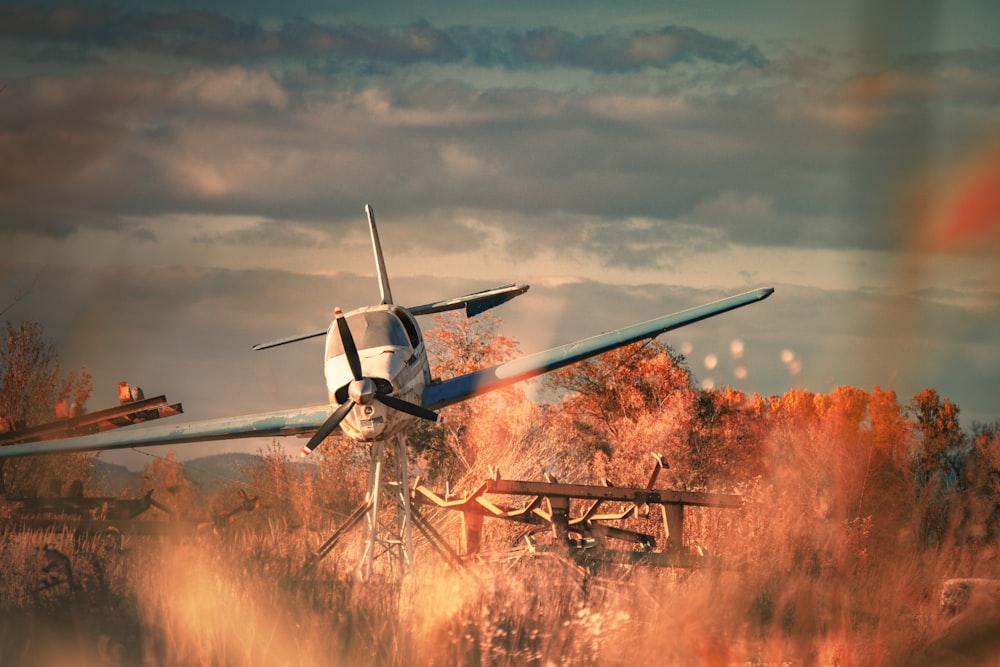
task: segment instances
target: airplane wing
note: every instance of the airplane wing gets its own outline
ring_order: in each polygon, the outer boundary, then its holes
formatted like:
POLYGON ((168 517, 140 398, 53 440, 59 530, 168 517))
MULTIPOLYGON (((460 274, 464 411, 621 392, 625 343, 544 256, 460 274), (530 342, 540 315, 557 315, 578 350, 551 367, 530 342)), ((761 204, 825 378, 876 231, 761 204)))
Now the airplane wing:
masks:
POLYGON ((337 406, 323 405, 235 417, 213 419, 174 425, 161 425, 134 430, 123 428, 92 435, 4 446, 0 447, 0 458, 56 453, 80 452, 209 441, 216 440, 258 437, 272 437, 312 433, 329 418, 337 406))
MULTIPOLYGON (((494 288, 473 293, 447 300, 430 303, 406 309, 413 315, 423 315, 465 308, 467 317, 472 317, 504 303, 524 293, 529 289, 528 285, 507 284, 494 288)), ((251 349, 257 351, 326 335, 327 329, 295 335, 272 341, 253 345, 251 349)))
POLYGON ((655 337, 665 332, 765 299, 773 293, 773 288, 762 288, 676 313, 527 356, 427 386, 423 394, 423 406, 431 410, 436 410, 454 403, 528 379, 637 341, 655 337))
MULTIPOLYGON (((749 292, 569 344, 427 386, 423 395, 423 407, 433 410, 557 369, 616 348, 666 332, 767 298, 774 291, 772 287, 749 292)), ((134 430, 123 428, 92 435, 55 440, 0 446, 0 458, 56 453, 80 452, 254 437, 273 437, 313 433, 331 417, 337 406, 322 405, 235 417, 205 420, 175 425, 161 425, 134 430)))

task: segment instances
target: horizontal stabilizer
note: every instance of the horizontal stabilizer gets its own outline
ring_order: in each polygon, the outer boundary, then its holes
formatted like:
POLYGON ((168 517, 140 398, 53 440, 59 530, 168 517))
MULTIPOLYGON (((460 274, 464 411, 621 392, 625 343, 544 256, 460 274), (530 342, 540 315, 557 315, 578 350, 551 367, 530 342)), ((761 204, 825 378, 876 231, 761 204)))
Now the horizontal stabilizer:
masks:
POLYGON ((423 315, 465 308, 467 317, 472 317, 504 303, 524 293, 529 289, 528 285, 507 284, 502 286, 469 294, 444 301, 435 302, 407 309, 412 315, 423 315))
POLYGON ((773 288, 762 288, 645 322, 534 354, 440 382, 426 386, 423 396, 423 407, 433 410, 537 376, 631 343, 654 337, 671 330, 765 299, 773 293, 773 288))
POLYGON ((0 458, 57 453, 81 452, 242 438, 261 437, 274 437, 312 433, 334 412, 337 406, 324 405, 314 407, 293 409, 235 417, 206 420, 174 425, 163 425, 133 429, 128 427, 86 436, 12 445, 0 447, 0 458))
POLYGON ((328 329, 324 329, 308 333, 296 335, 264 343, 259 343, 252 346, 252 350, 257 351, 309 339, 326 335, 328 329))
MULTIPOLYGON (((509 284, 498 287, 473 293, 443 301, 435 302, 407 309, 412 315, 423 315, 465 308, 467 317, 472 317, 504 303, 524 293, 529 289, 528 285, 509 284)), ((295 335, 272 341, 253 345, 251 349, 257 351, 327 335, 327 328, 308 333, 295 335)))

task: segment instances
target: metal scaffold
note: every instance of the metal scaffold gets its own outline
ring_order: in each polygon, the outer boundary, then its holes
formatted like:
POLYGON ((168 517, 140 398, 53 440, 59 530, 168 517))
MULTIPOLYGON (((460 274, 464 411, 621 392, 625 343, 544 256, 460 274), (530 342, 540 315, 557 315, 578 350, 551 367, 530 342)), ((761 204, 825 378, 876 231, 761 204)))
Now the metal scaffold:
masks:
POLYGON ((405 437, 399 435, 389 448, 384 441, 374 442, 365 505, 362 552, 358 569, 359 578, 367 581, 373 576, 376 559, 384 558, 389 574, 394 573, 401 577, 408 573, 413 562, 412 520, 405 437))

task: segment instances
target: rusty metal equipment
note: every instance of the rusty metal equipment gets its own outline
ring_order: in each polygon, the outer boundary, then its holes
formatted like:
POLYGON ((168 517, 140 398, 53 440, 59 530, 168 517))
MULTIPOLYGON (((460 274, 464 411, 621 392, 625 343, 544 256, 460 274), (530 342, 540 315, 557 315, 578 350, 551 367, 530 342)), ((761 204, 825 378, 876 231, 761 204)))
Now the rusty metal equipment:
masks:
POLYGON ((94 534, 178 536, 193 535, 209 529, 217 529, 232 521, 238 514, 251 512, 259 506, 259 497, 247 495, 242 489, 238 490, 241 500, 235 508, 227 512, 217 514, 210 519, 181 519, 172 509, 153 498, 154 491, 150 490, 140 498, 100 497, 84 496, 82 483, 77 480, 70 484, 65 495, 59 494, 59 489, 55 485, 48 495, 5 498, 15 509, 14 516, 3 524, 4 529, 21 530, 63 528, 82 534, 94 534), (152 507, 167 514, 167 520, 139 518, 152 507))
POLYGON ((492 469, 492 477, 467 497, 456 499, 443 498, 417 481, 414 487, 414 502, 462 512, 465 532, 464 557, 474 556, 478 551, 483 519, 489 517, 538 526, 524 535, 529 551, 558 551, 582 563, 633 563, 672 567, 692 567, 712 562, 703 549, 686 545, 684 541, 684 508, 690 506, 736 509, 742 505, 741 497, 735 494, 684 491, 654 488, 660 471, 668 466, 661 455, 653 454, 656 462, 648 483, 644 488, 615 487, 606 479, 603 485, 565 484, 546 473, 544 481, 518 481, 502 479, 497 469, 492 469), (659 550, 653 535, 608 524, 622 522, 634 516, 647 515, 652 506, 659 507, 667 543, 659 550), (519 496, 530 498, 519 507, 505 506, 488 499, 486 495, 519 496), (622 512, 598 513, 602 503, 615 502, 626 506, 622 512), (548 527, 552 538, 550 546, 540 546, 534 535, 548 527), (637 548, 625 549, 608 548, 609 539, 632 544, 637 548), (574 501, 586 503, 584 511, 573 513, 574 501))
POLYGON ((34 442, 85 435, 182 413, 183 409, 180 403, 170 405, 164 395, 146 399, 141 388, 129 386, 128 382, 121 382, 118 387, 119 405, 90 413, 81 413, 75 404, 69 406, 64 399, 55 406, 55 421, 31 427, 12 426, 6 418, 0 417, 0 446, 34 442))

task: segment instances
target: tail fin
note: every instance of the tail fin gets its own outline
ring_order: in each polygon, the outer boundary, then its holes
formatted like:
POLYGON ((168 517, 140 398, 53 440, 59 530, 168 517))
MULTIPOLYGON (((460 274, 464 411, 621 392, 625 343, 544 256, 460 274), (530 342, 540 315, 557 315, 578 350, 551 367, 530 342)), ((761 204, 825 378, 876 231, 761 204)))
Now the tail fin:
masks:
POLYGON ((366 204, 365 208, 369 223, 372 240, 374 255, 378 274, 381 299, 381 304, 389 304, 393 303, 387 272, 383 256, 377 231, 373 208, 370 204, 366 204))

